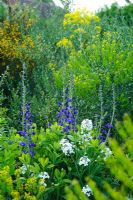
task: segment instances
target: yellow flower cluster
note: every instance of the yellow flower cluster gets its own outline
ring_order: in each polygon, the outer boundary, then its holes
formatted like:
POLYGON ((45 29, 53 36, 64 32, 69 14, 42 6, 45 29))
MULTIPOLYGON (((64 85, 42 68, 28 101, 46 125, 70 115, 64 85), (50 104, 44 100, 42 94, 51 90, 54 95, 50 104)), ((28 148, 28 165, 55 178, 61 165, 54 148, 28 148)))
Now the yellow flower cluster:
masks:
MULTIPOLYGON (((24 56, 24 54, 22 52, 23 49, 27 48, 31 49, 34 48, 34 43, 31 38, 30 35, 23 36, 20 30, 20 28, 19 24, 15 22, 11 24, 8 20, 7 20, 3 22, 3 26, 0 29, 0 54, 2 58, 14 59, 15 58, 23 58, 24 56)), ((29 23, 28 26, 29 28, 29 23)), ((30 19, 29 20, 30 22, 30 19)))
POLYGON ((15 174, 16 177, 19 177, 21 173, 21 169, 16 169, 14 174, 15 174))
POLYGON ((25 30, 26 29, 27 30, 34 24, 34 20, 29 18, 26 22, 25 30))
POLYGON ((20 195, 18 191, 14 190, 11 192, 11 194, 13 198, 13 200, 19 200, 20 199, 20 195))
POLYGON ((37 200, 35 196, 30 194, 31 193, 25 193, 24 197, 26 197, 23 199, 28 200, 37 200))
POLYGON ((41 192, 41 193, 45 191, 46 187, 42 185, 40 185, 39 188, 39 192, 41 192))
POLYGON ((8 176, 10 170, 9 166, 5 166, 2 171, 1 169, 0 172, 0 177, 3 177, 8 176))
POLYGON ((32 178, 27 179, 27 184, 31 185, 35 183, 36 183, 36 178, 34 177, 30 177, 32 178))
POLYGON ((96 29, 97 33, 100 33, 102 29, 101 26, 95 26, 95 31, 96 29))
POLYGON ((57 43, 57 47, 71 48, 73 45, 71 41, 64 37, 64 38, 57 43))
POLYGON ((73 31, 76 33, 85 33, 86 31, 82 28, 78 28, 73 31))
POLYGON ((85 9, 82 10, 78 9, 74 12, 68 13, 67 13, 64 18, 64 22, 63 23, 64 27, 71 25, 84 25, 89 24, 93 21, 99 22, 100 20, 101 19, 97 16, 96 16, 91 12, 85 9))

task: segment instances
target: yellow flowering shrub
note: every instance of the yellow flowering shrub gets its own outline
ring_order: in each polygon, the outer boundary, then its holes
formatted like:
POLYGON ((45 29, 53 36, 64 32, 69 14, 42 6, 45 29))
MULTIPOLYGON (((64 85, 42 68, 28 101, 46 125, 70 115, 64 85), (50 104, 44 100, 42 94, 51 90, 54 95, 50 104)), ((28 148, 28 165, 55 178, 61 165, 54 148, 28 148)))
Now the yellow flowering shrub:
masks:
POLYGON ((30 50, 34 48, 34 43, 30 35, 23 35, 20 29, 20 28, 19 24, 15 22, 11 23, 7 20, 6 19, 3 23, 3 26, 0 27, 0 58, 8 59, 10 60, 17 59, 26 58, 26 56, 23 52, 23 50, 27 49, 31 49, 30 50))
POLYGON ((91 23, 93 21, 99 22, 100 20, 101 19, 97 16, 96 16, 91 12, 85 9, 82 10, 78 9, 74 12, 71 12, 66 14, 64 18, 64 22, 63 23, 64 27, 71 26, 87 25, 91 23))
POLYGON ((68 38, 64 37, 57 43, 57 47, 61 47, 61 46, 68 49, 68 48, 72 48, 71 50, 77 51, 78 50, 83 48, 84 47, 84 43, 86 44, 87 39, 88 41, 88 34, 90 35, 89 37, 91 37, 91 33, 93 32, 97 35, 101 33, 101 26, 99 25, 100 19, 99 17, 95 15, 91 12, 85 9, 82 10, 78 9, 78 10, 68 13, 65 14, 63 23, 64 29, 66 32, 67 37, 68 38), (95 26, 96 25, 98 26, 95 26))

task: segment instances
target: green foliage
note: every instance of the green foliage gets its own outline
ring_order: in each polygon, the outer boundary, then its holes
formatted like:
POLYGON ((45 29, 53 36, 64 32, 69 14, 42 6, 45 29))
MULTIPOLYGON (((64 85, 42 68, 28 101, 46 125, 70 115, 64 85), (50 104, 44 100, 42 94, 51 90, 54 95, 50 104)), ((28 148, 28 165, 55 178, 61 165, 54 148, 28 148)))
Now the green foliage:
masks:
MULTIPOLYGON (((110 199, 118 199, 118 198, 123 200, 128 199, 126 198, 132 199, 133 195, 133 183, 132 178, 133 170, 133 166, 132 162, 133 156, 132 151, 133 153, 132 145, 133 147, 133 124, 131 120, 128 115, 125 115, 124 118, 123 124, 121 123, 117 123, 117 129, 121 138, 121 142, 120 144, 115 140, 114 139, 110 140, 110 144, 114 155, 114 158, 112 159, 108 159, 106 165, 107 163, 107 166, 110 170, 110 172, 116 179, 120 183, 118 188, 111 187, 106 181, 104 184, 104 188, 107 192, 109 196, 110 199)), ((89 184, 91 185, 95 192, 94 193, 95 199, 99 199, 98 198, 97 194, 98 190, 95 186, 95 185, 91 180, 89 184)))
POLYGON ((66 188, 65 192, 66 190, 66 199, 69 200, 80 200, 78 199, 87 200, 88 199, 81 190, 80 183, 79 185, 78 181, 74 180, 73 182, 72 180, 71 188, 67 187, 66 188))
MULTIPOLYGON (((124 112, 130 113, 132 119, 133 103, 133 66, 132 59, 133 55, 132 44, 133 39, 132 18, 132 4, 121 8, 115 4, 110 8, 105 8, 97 13, 97 15, 93 15, 87 10, 78 10, 74 12, 69 12, 71 1, 62 1, 64 9, 54 7, 48 16, 44 17, 41 13, 37 6, 50 1, 43 1, 35 2, 35 6, 32 10, 25 5, 21 6, 18 4, 12 7, 10 15, 7 15, 5 8, 0 6, 0 10, 2 14, 0 17, 1 24, 0 31, 0 60, 1 64, 0 73, 0 171, 0 199, 22 199, 43 200, 56 199, 61 200, 66 199, 73 200, 100 199, 124 200, 133 198, 132 165, 133 153, 133 138, 132 136, 133 126, 129 117, 125 115, 123 123, 119 123, 108 131, 104 130, 105 126, 115 124, 115 120, 121 120, 124 112), (70 89, 70 96, 74 101, 74 105, 78 112, 76 119, 76 131, 70 131, 67 135, 62 133, 62 127, 57 124, 56 114, 59 109, 58 102, 62 101, 64 107, 64 94, 67 87, 70 89), (28 153, 24 154, 25 146, 29 153, 30 148, 27 137, 23 140, 27 143, 22 143, 23 137, 18 134, 21 124, 18 125, 20 110, 21 106, 23 110, 22 114, 24 119, 25 102, 30 102, 33 116, 33 126, 34 132, 30 131, 30 136, 29 140, 35 142, 33 143, 35 154, 32 158, 28 153), (94 123, 94 128, 89 131, 83 130, 80 126, 81 121, 87 118, 92 119, 94 123), (100 143, 99 137, 102 134, 107 134, 105 143, 100 143), (112 132, 112 139, 109 140, 110 132, 112 132), (89 192, 85 192, 87 183, 89 192), (6 66, 9 66, 6 71, 6 66), (24 65, 26 68, 24 72, 24 65), (89 196, 87 197, 84 192, 89 196)), ((64 108, 63 112, 67 112, 64 108)))
POLYGON ((126 24, 127 25, 132 26, 133 20, 133 3, 129 3, 129 4, 123 7, 118 7, 120 6, 116 3, 115 3, 113 4, 112 4, 111 8, 106 7, 100 10, 98 14, 103 20, 107 20, 108 23, 110 23, 115 20, 115 22, 116 20, 118 25, 122 24, 126 24))
MULTIPOLYGON (((30 196, 36 196, 37 199, 42 197, 42 196, 46 199, 55 198, 64 199, 64 188, 70 184, 71 180, 75 178, 79 180, 81 184, 84 184, 86 176, 90 175, 96 182, 101 183, 103 178, 105 178, 105 169, 103 161, 105 155, 104 153, 105 145, 98 145, 98 140, 93 140, 88 142, 82 141, 82 135, 80 130, 76 134, 72 132, 68 135, 69 141, 73 146, 73 153, 69 155, 64 153, 60 142, 64 137, 61 131, 61 127, 56 123, 50 127, 52 128, 46 129, 46 133, 42 127, 40 131, 35 128, 36 135, 32 138, 36 145, 35 150, 35 155, 32 159, 28 154, 21 153, 22 149, 19 145, 22 139, 17 133, 16 130, 12 129, 5 131, 1 129, 0 143, 1 147, 0 152, 0 163, 1 175, 0 177, 3 182, 1 190, 1 194, 5 197, 6 194, 9 198, 14 190, 18 192, 20 196, 23 196, 25 192, 30 192, 30 196), (37 187, 36 183, 42 180, 38 176, 42 172, 46 171, 49 175, 49 179, 45 178, 47 186, 43 185, 42 190, 37 187), (90 163, 85 166, 79 164, 79 159, 84 156, 86 156, 90 159, 90 163), (28 181, 34 181, 34 187, 37 189, 33 191, 30 190, 30 185, 26 185, 28 181), (6 182, 7 175, 10 180, 10 190, 9 185, 6 182), (9 175, 4 169, 8 167, 9 171, 9 175), (25 189, 21 189, 22 183, 25 189)), ((33 184, 33 182, 30 183, 33 184)))
MULTIPOLYGON (((133 95, 131 93, 132 83, 132 70, 133 68, 131 63, 132 51, 132 30, 128 27, 119 27, 114 24, 110 29, 101 21, 100 23, 83 26, 79 26, 79 30, 75 29, 70 33, 68 28, 64 30, 67 32, 67 36, 72 43, 73 41, 73 46, 66 54, 70 56, 66 59, 64 58, 64 65, 60 68, 54 72, 57 86, 61 88, 64 83, 66 84, 71 77, 73 77, 74 87, 74 96, 76 96, 78 100, 76 101, 78 102, 77 107, 84 113, 84 119, 85 117, 85 110, 89 110, 87 114, 91 115, 100 114, 95 112, 98 110, 98 90, 101 84, 102 85, 103 91, 103 97, 106 99, 104 105, 105 109, 109 114, 111 100, 109 96, 111 96, 111 88, 114 83, 115 88, 117 107, 118 111, 116 115, 121 116, 120 110, 123 113, 124 110, 128 111, 132 110, 132 100, 128 97, 133 95), (123 39, 127 36, 127 40, 123 39), (65 74, 65 76, 61 76, 61 74, 65 74), (126 33, 128 28, 128 34, 126 33), (80 32, 76 33, 77 30, 80 32), (131 104, 128 102, 131 101, 131 104), (129 103, 131 106, 130 108, 129 103)), ((62 57, 66 57, 64 53, 62 57)), ((82 116, 82 113, 79 114, 82 116)))
MULTIPOLYGON (((30 37, 30 44, 25 48, 27 41, 24 40, 20 46, 16 49, 15 59, 11 60, 6 59, 10 56, 6 53, 6 57, 1 60, 2 64, 1 71, 5 70, 5 65, 9 64, 12 85, 8 84, 4 86, 4 92, 8 96, 7 105, 15 99, 11 98, 16 95, 12 93, 17 90, 18 95, 22 92, 19 92, 20 71, 22 67, 21 61, 23 60, 27 63, 28 69, 27 78, 29 98, 28 99, 32 102, 33 114, 34 112, 36 122, 41 126, 46 126, 46 122, 43 121, 43 116, 47 115, 52 119, 49 121, 55 121, 54 117, 56 112, 58 99, 60 99, 62 88, 66 86, 68 82, 73 82, 74 87, 73 94, 76 98, 76 106, 79 111, 78 121, 81 121, 80 118, 85 118, 88 116, 100 116, 99 87, 102 86, 104 101, 104 112, 110 114, 110 107, 112 107, 112 85, 114 85, 116 96, 116 116, 121 119, 124 112, 130 112, 133 110, 132 93, 133 80, 132 53, 132 29, 124 22, 119 24, 116 16, 108 22, 108 17, 102 14, 103 10, 97 14, 102 18, 100 19, 96 16, 88 18, 88 23, 86 24, 82 24, 82 18, 79 14, 73 14, 73 20, 76 20, 76 15, 78 16, 78 22, 71 22, 71 17, 67 22, 67 16, 72 15, 69 13, 65 14, 63 9, 56 8, 50 12, 52 12, 48 19, 40 16, 38 11, 35 8, 30 10, 25 6, 17 6, 12 9, 12 15, 11 22, 17 23, 21 27, 20 29, 22 38, 30 37), (68 45, 72 48, 65 47, 61 47, 61 42, 66 41, 62 38, 67 38, 68 45), (29 24, 28 18, 29 20, 34 21, 33 24, 29 24), (27 29, 26 31, 26 26, 31 26, 27 29), (13 87, 12 92, 11 91, 10 87, 13 87), (22 54, 22 58, 18 57, 22 54)), ((14 112, 17 118, 17 109, 20 105, 19 101, 14 103, 18 104, 15 107, 16 111, 14 112)), ((14 51, 7 49, 7 51, 14 53, 14 51)), ((85 22, 86 16, 84 13, 84 22, 85 22)), ((13 111, 9 111, 10 115, 12 115, 13 111)), ((107 11, 112 13, 111 8, 107 11)), ((10 49, 16 48, 14 45, 10 49)), ((123 10, 128 8, 124 6, 123 10)), ((11 37, 9 41, 13 41, 11 37)), ((132 9, 132 5, 129 5, 132 9)), ((85 13, 87 11, 81 11, 85 13)), ((3 43, 5 49, 5 43, 3 43)))
MULTIPOLYGON (((117 122, 117 130, 121 139, 120 143, 114 139, 110 139, 109 143, 112 150, 113 156, 112 156, 105 161, 106 165, 106 168, 108 168, 110 172, 109 177, 110 175, 112 176, 113 174, 114 179, 117 183, 117 185, 111 185, 113 184, 108 182, 104 180, 103 179, 103 184, 98 185, 96 182, 89 177, 86 180, 88 184, 91 188, 93 192, 94 198, 94 199, 98 200, 100 195, 100 199, 105 200, 109 199, 111 200, 115 200, 119 199, 124 200, 133 198, 133 179, 132 181, 133 167, 132 161, 133 157, 133 124, 129 116, 126 114, 123 119, 123 123, 119 122, 117 122)), ((81 189, 78 182, 74 181, 73 181, 71 187, 67 188, 66 189, 66 199, 80 199, 81 191, 81 189), (76 191, 75 193, 72 191, 76 191)))
POLYGON ((6 18, 8 13, 8 9, 6 5, 5 3, 4 5, 4 3, 0 1, 0 22, 1 22, 6 18))

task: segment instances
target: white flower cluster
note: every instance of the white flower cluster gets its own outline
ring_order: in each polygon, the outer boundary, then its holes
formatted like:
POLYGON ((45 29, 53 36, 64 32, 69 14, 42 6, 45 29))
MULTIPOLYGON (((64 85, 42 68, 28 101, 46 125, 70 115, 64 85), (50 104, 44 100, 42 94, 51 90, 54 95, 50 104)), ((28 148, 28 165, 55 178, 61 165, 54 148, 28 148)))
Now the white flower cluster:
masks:
POLYGON ((48 173, 46 172, 41 172, 38 176, 38 178, 47 179, 51 178, 50 177, 48 173))
POLYGON ((82 133, 84 131, 91 131, 93 127, 93 125, 92 120, 86 119, 84 119, 81 123, 81 129, 82 133))
POLYGON ((105 147, 104 150, 100 151, 105 154, 104 160, 107 160, 112 154, 112 152, 109 147, 105 147))
POLYGON ((48 173, 46 172, 41 172, 38 176, 38 178, 41 178, 39 182, 39 184, 45 186, 46 188, 47 184, 45 183, 45 179, 49 179, 50 177, 48 173))
POLYGON ((89 142, 92 138, 91 131, 93 128, 92 120, 86 119, 84 119, 81 123, 81 135, 82 133, 81 137, 82 135, 81 140, 79 143, 80 144, 85 142, 89 142))
POLYGON ((21 168, 19 169, 21 169, 21 173, 24 174, 27 172, 29 165, 26 166, 24 163, 21 168))
POLYGON ((82 188, 82 192, 88 196, 89 198, 92 193, 92 189, 87 185, 82 188))
POLYGON ((68 139, 63 139, 60 141, 61 147, 61 149, 65 155, 69 155, 74 153, 74 145, 71 143, 70 143, 68 139))
POLYGON ((86 156, 82 156, 84 157, 81 157, 79 161, 79 165, 89 166, 88 165, 88 164, 90 161, 90 159, 86 156))

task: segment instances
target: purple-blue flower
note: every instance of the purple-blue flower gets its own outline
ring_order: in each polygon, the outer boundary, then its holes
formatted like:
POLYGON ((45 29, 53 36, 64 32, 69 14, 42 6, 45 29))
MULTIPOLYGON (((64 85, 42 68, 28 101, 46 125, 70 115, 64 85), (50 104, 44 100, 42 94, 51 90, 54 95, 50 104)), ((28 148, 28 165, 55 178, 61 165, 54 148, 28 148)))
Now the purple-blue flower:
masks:
POLYGON ((21 145, 23 149, 21 150, 25 153, 29 153, 32 157, 35 154, 33 150, 33 149, 36 145, 32 142, 32 137, 30 136, 35 135, 35 130, 34 132, 35 127, 32 124, 34 123, 32 122, 33 116, 30 111, 30 104, 28 103, 26 103, 25 108, 25 113, 22 113, 21 111, 21 117, 23 118, 21 123, 23 130, 19 131, 18 130, 18 134, 23 137, 23 141, 20 142, 20 146, 21 145))
POLYGON ((24 142, 20 142, 20 145, 24 147, 26 146, 26 143, 24 142))
POLYGON ((112 129, 113 127, 113 125, 109 123, 108 122, 105 126, 109 129, 112 129))
POLYGON ((113 129, 113 125, 109 123, 107 123, 102 127, 101 134, 99 137, 100 143, 101 143, 106 141, 107 133, 109 137, 110 136, 112 135, 112 132, 109 132, 113 129))
POLYGON ((62 125, 62 132, 65 133, 69 133, 72 129, 73 131, 75 130, 76 122, 76 117, 77 111, 75 107, 73 107, 73 99, 69 97, 69 91, 68 86, 65 91, 65 95, 64 100, 61 104, 60 101, 58 104, 60 109, 56 116, 58 120, 58 123, 61 127, 62 125))

